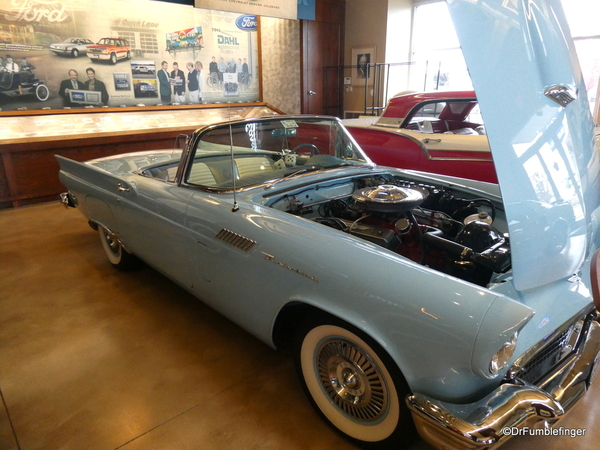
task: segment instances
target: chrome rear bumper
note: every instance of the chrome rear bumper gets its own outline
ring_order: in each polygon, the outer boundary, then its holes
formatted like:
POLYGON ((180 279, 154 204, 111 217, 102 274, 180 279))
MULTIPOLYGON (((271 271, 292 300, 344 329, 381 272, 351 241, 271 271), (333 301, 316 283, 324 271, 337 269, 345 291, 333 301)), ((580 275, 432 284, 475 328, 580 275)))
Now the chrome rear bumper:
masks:
POLYGON ((445 403, 417 393, 407 397, 407 403, 412 413, 416 427, 423 439, 435 447, 441 449, 489 449, 497 447, 516 434, 515 428, 538 428, 551 426, 558 422, 586 391, 596 371, 600 365, 598 353, 600 349, 600 326, 596 320, 587 320, 585 334, 577 350, 540 383, 544 389, 531 385, 512 383, 503 384, 485 398, 473 404, 463 405, 445 403))

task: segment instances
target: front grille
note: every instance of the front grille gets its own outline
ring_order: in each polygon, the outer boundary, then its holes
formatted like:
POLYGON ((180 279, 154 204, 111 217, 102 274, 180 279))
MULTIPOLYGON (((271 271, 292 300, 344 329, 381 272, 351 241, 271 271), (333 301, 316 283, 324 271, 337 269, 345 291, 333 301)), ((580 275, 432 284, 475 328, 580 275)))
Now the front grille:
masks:
POLYGON ((535 383, 553 368, 566 354, 571 349, 569 345, 570 337, 573 331, 573 326, 556 336, 546 345, 530 360, 522 367, 522 371, 518 378, 530 383, 535 383))

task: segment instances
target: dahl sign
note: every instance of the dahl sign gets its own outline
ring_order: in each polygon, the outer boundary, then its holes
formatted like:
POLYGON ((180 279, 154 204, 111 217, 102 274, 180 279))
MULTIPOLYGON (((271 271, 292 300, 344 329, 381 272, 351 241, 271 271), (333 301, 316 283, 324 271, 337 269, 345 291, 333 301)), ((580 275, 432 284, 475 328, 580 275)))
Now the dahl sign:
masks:
POLYGON ((198 8, 235 12, 251 15, 264 16, 291 19, 297 19, 298 0, 194 0, 194 6, 198 8))

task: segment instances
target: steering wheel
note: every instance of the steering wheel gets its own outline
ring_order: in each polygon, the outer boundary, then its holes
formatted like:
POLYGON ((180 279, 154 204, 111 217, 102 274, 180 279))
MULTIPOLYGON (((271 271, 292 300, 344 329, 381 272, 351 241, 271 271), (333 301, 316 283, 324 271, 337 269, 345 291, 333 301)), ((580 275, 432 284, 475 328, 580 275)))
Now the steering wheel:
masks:
MULTIPOLYGON (((313 156, 320 153, 318 149, 314 144, 308 143, 302 143, 297 146, 290 151, 293 153, 297 153, 298 150, 306 147, 310 148, 310 155, 313 156)), ((309 153, 307 152, 301 152, 304 153, 309 153)))

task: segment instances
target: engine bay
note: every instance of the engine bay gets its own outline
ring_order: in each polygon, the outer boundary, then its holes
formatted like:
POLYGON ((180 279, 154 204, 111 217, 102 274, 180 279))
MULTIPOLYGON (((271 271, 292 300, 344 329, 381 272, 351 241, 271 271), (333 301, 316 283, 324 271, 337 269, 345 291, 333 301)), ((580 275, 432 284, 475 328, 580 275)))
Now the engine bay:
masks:
POLYGON ((426 184, 389 174, 379 174, 374 176, 360 177, 305 187, 293 193, 288 193, 270 202, 270 206, 355 236, 387 249, 420 264, 481 286, 488 286, 495 275, 507 273, 511 268, 510 247, 507 233, 499 230, 506 227, 501 201, 475 196, 468 190, 446 186, 426 184))

